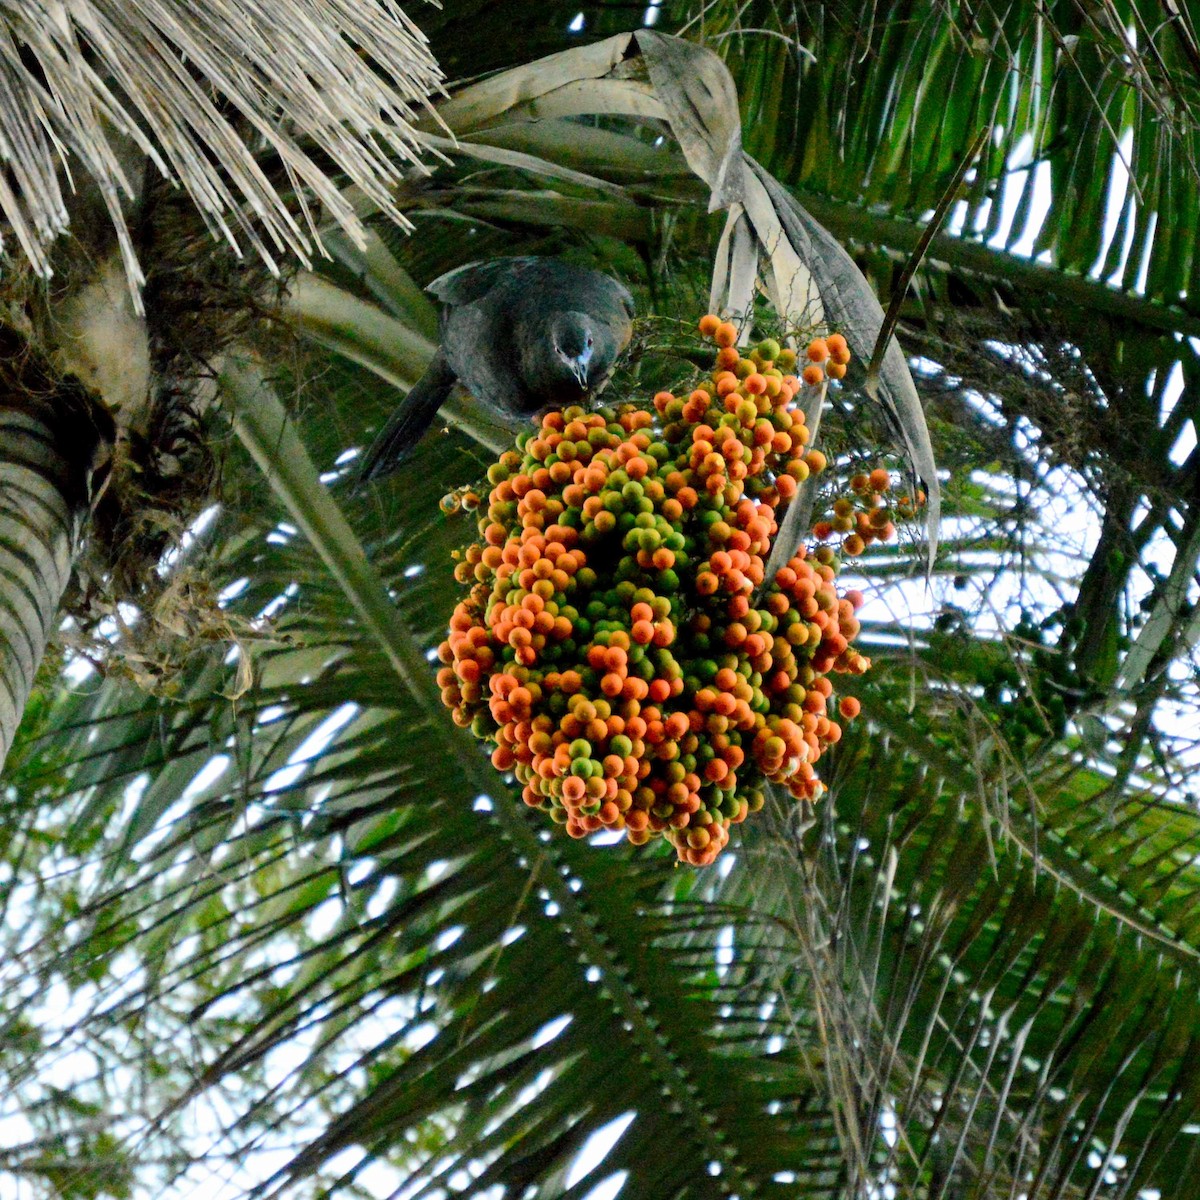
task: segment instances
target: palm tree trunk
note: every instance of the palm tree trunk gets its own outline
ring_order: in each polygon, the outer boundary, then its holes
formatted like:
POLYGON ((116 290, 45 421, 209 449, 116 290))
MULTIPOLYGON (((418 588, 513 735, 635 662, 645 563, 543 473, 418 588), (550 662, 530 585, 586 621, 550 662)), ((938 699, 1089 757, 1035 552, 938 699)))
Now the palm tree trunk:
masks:
POLYGON ((82 523, 88 507, 90 485, 98 451, 112 440, 112 425, 106 413, 74 376, 60 377, 14 330, 0 326, 0 767, 12 743, 70 575, 82 523))

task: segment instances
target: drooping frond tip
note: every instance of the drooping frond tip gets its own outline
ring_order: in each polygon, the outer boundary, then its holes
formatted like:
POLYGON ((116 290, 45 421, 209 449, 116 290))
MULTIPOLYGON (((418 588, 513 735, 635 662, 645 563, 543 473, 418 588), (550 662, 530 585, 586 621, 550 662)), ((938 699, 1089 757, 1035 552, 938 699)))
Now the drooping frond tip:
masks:
POLYGON ((307 266, 319 244, 317 208, 361 242, 362 230, 352 205, 314 156, 326 157, 378 207, 403 224, 389 192, 407 164, 416 164, 422 140, 413 119, 442 81, 424 36, 392 0, 210 0, 203 4, 147 0, 0 0, 0 213, 37 272, 49 274, 49 245, 69 224, 63 181, 80 170, 91 176, 115 227, 134 296, 143 278, 122 207, 136 194, 135 162, 147 156, 166 177, 186 188, 214 235, 225 237, 239 254, 247 244, 274 272, 279 255, 293 254, 307 266), (262 151, 279 163, 292 209, 261 164, 262 151))

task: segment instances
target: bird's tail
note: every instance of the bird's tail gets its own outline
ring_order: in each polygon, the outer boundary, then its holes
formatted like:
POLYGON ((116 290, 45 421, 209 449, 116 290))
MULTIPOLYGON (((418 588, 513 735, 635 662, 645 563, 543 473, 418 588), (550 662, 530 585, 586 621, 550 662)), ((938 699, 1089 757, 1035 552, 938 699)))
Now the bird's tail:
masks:
POLYGON ((449 395, 457 379, 440 348, 423 375, 412 388, 377 436, 364 457, 359 472, 359 482, 364 483, 381 478, 395 471, 402 463, 432 423, 436 414, 449 395))

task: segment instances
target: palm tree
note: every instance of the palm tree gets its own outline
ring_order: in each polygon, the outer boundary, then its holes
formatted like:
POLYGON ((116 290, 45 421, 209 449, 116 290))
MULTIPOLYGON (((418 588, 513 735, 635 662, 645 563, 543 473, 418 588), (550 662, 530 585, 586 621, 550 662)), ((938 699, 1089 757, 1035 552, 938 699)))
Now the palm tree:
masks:
MULTIPOLYGON (((1187 776, 1195 761, 1196 493, 1194 319, 1186 302, 1195 258, 1195 40, 1185 9, 910 6, 902 11, 754 4, 650 7, 658 29, 680 30, 721 52, 739 90, 745 148, 845 242, 886 300, 978 131, 992 129, 965 200, 924 258, 900 315, 944 479, 945 522, 928 595, 917 548, 864 556, 861 571, 879 602, 863 631, 876 667, 861 681, 866 723, 840 745, 812 826, 781 807, 745 824, 726 871, 674 872, 661 857, 552 839, 437 705, 425 657, 444 629, 461 524, 439 514, 438 496, 480 476, 491 454, 466 432, 426 440, 410 478, 337 510, 314 476, 338 486, 345 458, 420 366, 432 328, 413 281, 486 253, 570 250, 640 283, 643 307, 689 320, 704 307, 720 219, 662 125, 573 114, 644 84, 637 62, 601 40, 630 21, 613 6, 539 7, 536 42, 503 48, 491 12, 428 14, 433 49, 456 75, 511 68, 442 107, 463 144, 432 178, 403 192, 417 239, 373 219, 365 250, 331 238, 335 262, 288 293, 309 351, 227 363, 222 378, 241 436, 222 451, 223 500, 170 566, 162 593, 114 653, 83 643, 104 673, 45 672, 6 775, 4 1037, 10 1170, 76 1196, 227 1183, 232 1192, 585 1196, 1182 1196, 1195 1194, 1196 816, 1187 776), (522 66, 558 45, 588 40, 599 81, 513 105, 579 58, 522 66), (291 423, 275 395, 298 396, 291 423)), ((827 448, 849 462, 879 454, 876 409, 847 391, 831 398, 821 425, 827 448)), ((614 386, 651 391, 686 340, 667 319, 648 325, 646 352, 614 386)))
POLYGON ((0 595, 0 764, 7 752, 67 578, 82 519, 95 499, 101 505, 91 543, 97 580, 108 575, 127 591, 162 553, 168 528, 198 511, 207 490, 183 444, 197 441, 197 407, 209 399, 200 364, 234 338, 255 302, 265 305, 269 275, 294 258, 307 265, 322 247, 314 222, 314 205, 360 243, 365 234, 351 204, 330 175, 328 161, 394 218, 402 221, 389 192, 422 143, 411 121, 441 77, 425 43, 392 3, 353 5, 337 0, 285 4, 144 5, 134 15, 124 4, 86 0, 67 11, 55 2, 9 6, 0 17, 6 100, 1 146, 9 180, 0 191, 0 214, 22 254, 6 272, 0 455, 4 521, 0 562, 6 584, 0 595), (204 228, 239 254, 247 246, 265 270, 247 270, 205 245, 204 228), (168 193, 178 187, 193 203, 181 204, 168 193))

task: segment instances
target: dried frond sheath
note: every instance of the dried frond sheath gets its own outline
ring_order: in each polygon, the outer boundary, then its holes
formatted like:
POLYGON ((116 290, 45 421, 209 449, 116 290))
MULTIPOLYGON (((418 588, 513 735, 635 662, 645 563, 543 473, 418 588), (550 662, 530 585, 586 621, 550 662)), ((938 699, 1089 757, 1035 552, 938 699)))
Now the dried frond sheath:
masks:
POLYGON ((407 163, 417 163, 423 136, 414 129, 414 113, 440 85, 440 71, 422 35, 393 0, 211 0, 204 4, 150 0, 0 0, 0 186, 0 212, 37 271, 50 274, 48 244, 68 226, 68 204, 62 181, 80 168, 94 179, 118 234, 125 270, 136 294, 144 278, 122 208, 135 191, 119 149, 123 141, 150 158, 163 175, 188 191, 212 232, 226 238, 239 253, 247 246, 274 270, 279 254, 292 254, 307 266, 320 246, 314 205, 361 243, 364 232, 351 204, 318 159, 326 157, 379 208, 400 223, 405 222, 389 193, 407 163), (297 213, 292 212, 257 160, 264 150, 276 155, 293 187, 297 213))

